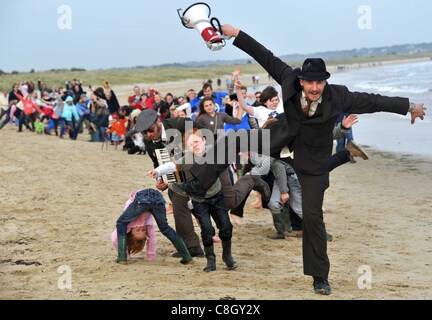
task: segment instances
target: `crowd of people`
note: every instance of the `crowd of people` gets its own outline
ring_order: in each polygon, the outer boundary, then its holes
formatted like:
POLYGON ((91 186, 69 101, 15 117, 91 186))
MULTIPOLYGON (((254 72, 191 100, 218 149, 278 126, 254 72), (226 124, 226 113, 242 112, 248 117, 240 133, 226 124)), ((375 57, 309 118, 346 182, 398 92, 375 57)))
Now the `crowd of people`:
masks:
MULTIPOLYGON (((111 235, 113 244, 117 251, 117 262, 126 264, 131 255, 143 251, 147 243, 147 260, 153 260, 156 255, 157 241, 153 223, 153 218, 162 234, 172 242, 176 250, 173 255, 181 258, 180 263, 187 264, 195 257, 205 257, 207 261, 204 272, 216 271, 215 243, 222 242, 222 259, 228 270, 235 270, 241 263, 233 259, 232 244, 234 228, 232 222, 243 223, 244 206, 252 191, 258 192, 256 208, 267 208, 272 215, 275 232, 269 239, 279 240, 289 236, 303 238, 304 273, 313 276, 315 293, 330 294, 331 289, 327 279, 329 270, 326 242, 332 240, 332 235, 326 231, 323 220, 322 204, 325 190, 328 186, 328 173, 358 156, 366 160, 368 156, 352 139, 352 127, 358 120, 356 113, 384 111, 404 113, 411 112, 413 123, 417 117, 424 118, 424 105, 408 105, 408 100, 351 93, 338 86, 326 85, 330 76, 322 59, 307 59, 300 70, 292 69, 274 56, 251 37, 237 29, 226 25, 224 29, 225 35, 237 38, 234 44, 255 58, 281 86, 281 92, 271 85, 250 95, 239 79, 240 70, 234 70, 226 92, 213 90, 211 81, 205 82, 200 90, 191 89, 177 97, 170 93, 163 94, 153 88, 146 90, 135 85, 125 105, 121 105, 110 83, 106 81, 98 88, 85 91, 80 80, 67 81, 64 87, 50 88, 44 81, 15 83, 10 91, 2 91, 1 97, 0 129, 7 125, 17 126, 18 133, 25 129, 43 135, 67 136, 74 141, 86 129, 92 142, 109 142, 130 154, 145 154, 151 160, 154 168, 146 174, 156 180, 154 188, 133 191, 116 223, 116 228, 111 235), (222 148, 235 148, 235 158, 211 165, 202 160, 209 154, 218 155, 219 141, 224 141, 240 130, 247 132, 269 130, 272 138, 269 155, 242 149, 236 144, 225 143, 222 148), (174 141, 167 134, 168 129, 176 129, 181 135, 180 143, 172 151, 172 160, 161 164, 155 150, 165 148, 174 141), (172 206, 175 228, 168 225, 165 198, 162 193, 165 189, 172 206), (166 174, 184 174, 182 181, 167 182, 166 174), (337 152, 331 155, 332 139, 341 139, 337 152), (327 107, 328 89, 337 98, 327 107), (193 217, 201 228, 201 241, 195 231, 193 217), (190 163, 184 160, 189 156, 194 160, 190 163)), ((254 76, 254 83, 258 83, 258 77, 254 76)))

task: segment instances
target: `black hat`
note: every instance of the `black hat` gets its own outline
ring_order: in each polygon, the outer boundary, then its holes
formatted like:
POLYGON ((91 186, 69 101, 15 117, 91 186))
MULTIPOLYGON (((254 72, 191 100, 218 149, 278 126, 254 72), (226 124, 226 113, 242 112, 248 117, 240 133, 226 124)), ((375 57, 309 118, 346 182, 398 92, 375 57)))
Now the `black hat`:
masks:
POLYGON ((302 68, 302 69, 298 75, 300 79, 313 81, 314 80, 325 80, 329 78, 331 73, 327 72, 325 62, 320 58, 307 58, 304 62, 302 68))
POLYGON ((158 115, 156 111, 151 109, 146 109, 140 113, 138 117, 136 122, 135 129, 136 130, 141 132, 142 131, 148 130, 157 120, 158 119, 158 115))

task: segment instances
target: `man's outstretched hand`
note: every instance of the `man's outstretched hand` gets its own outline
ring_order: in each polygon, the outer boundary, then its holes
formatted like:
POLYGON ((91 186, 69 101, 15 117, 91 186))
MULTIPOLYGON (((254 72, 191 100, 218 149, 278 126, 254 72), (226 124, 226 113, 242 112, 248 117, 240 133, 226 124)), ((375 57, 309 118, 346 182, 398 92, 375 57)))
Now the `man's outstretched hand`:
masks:
POLYGON ((228 24, 224 24, 222 27, 223 36, 224 34, 227 37, 237 37, 239 33, 240 30, 228 24))
POLYGON ((423 120, 425 115, 426 115, 425 111, 428 108, 424 107, 424 104, 416 104, 416 106, 412 109, 411 114, 411 124, 414 124, 416 119, 417 118, 421 118, 419 119, 423 120))

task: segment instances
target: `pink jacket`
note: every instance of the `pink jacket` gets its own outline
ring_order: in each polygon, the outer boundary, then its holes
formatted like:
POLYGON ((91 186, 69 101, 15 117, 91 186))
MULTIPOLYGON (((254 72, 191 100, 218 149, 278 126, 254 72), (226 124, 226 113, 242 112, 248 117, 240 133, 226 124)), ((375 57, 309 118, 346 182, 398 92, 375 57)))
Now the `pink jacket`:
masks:
MULTIPOLYGON (((147 250, 146 252, 147 256, 147 260, 152 261, 156 256, 157 241, 152 215, 148 212, 144 212, 138 217, 134 220, 129 223, 127 227, 127 232, 128 234, 132 228, 147 226, 147 239, 146 244, 147 250)), ((111 238, 113 246, 117 250, 118 245, 117 232, 116 228, 111 234, 111 238)), ((135 191, 130 194, 130 197, 125 204, 124 210, 132 203, 135 197, 136 191, 135 191)), ((127 260, 131 259, 129 253, 127 253, 127 260)))

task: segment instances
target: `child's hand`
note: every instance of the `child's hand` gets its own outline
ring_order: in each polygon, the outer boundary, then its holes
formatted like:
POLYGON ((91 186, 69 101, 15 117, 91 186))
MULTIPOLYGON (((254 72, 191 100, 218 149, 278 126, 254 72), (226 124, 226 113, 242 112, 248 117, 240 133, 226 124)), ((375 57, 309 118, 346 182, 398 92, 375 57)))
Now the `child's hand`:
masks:
POLYGON ((289 194, 287 193, 282 193, 280 197, 281 202, 284 204, 288 201, 289 197, 289 194))
POLYGON ((158 176, 158 174, 156 170, 150 170, 152 171, 148 171, 146 174, 146 176, 150 176, 154 178, 157 178, 158 176))

